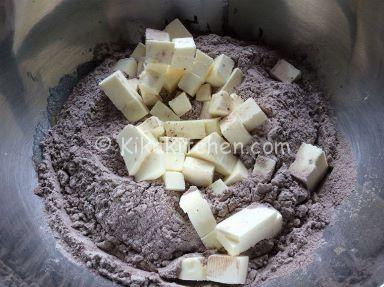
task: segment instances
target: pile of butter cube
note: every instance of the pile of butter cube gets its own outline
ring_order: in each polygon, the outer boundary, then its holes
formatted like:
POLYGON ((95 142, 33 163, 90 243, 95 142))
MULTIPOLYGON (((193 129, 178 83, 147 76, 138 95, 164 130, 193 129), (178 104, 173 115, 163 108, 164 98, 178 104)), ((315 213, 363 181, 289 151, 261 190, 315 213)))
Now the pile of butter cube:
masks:
POLYGON ((241 84, 243 77, 242 71, 235 67, 234 61, 223 53, 214 59, 197 49, 192 35, 177 18, 166 26, 164 31, 147 29, 145 33, 145 44, 139 43, 129 58, 119 60, 115 67, 115 71, 100 83, 100 87, 114 104, 128 120, 136 125, 128 124, 120 133, 117 138, 129 175, 134 176, 136 181, 163 179, 166 190, 185 191, 187 182, 191 185, 203 187, 211 186, 215 193, 222 193, 227 186, 235 183, 248 176, 248 170, 234 154, 235 150, 247 144, 252 138, 250 132, 263 124, 268 118, 252 97, 244 101, 235 93, 235 87, 241 84), (192 110, 191 97, 203 103, 200 119, 194 120, 184 120, 180 118, 192 110), (164 90, 175 97, 169 101, 164 103, 160 94, 164 90))

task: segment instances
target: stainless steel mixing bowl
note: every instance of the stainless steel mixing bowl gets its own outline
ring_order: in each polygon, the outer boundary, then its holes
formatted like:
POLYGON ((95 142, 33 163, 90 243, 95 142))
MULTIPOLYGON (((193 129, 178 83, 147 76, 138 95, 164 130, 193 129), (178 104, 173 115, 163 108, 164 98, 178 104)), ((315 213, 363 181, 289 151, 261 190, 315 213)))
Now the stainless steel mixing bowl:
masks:
POLYGON ((63 95, 68 95, 71 86, 84 69, 75 69, 81 64, 91 61, 95 44, 123 40, 134 44, 140 39, 144 27, 161 27, 168 21, 178 16, 194 31, 228 34, 247 39, 263 38, 266 42, 293 51, 299 48, 308 51, 308 58, 320 71, 336 112, 338 125, 351 143, 358 162, 358 190, 338 208, 335 225, 328 227, 323 234, 326 244, 317 251, 312 265, 269 282, 265 286, 332 286, 354 284, 364 286, 378 286, 384 282, 384 154, 383 150, 384 136, 384 1, 376 0, 165 0, 1 0, 0 5, 0 158, 1 162, 0 233, 0 285, 47 286, 113 286, 111 282, 68 260, 58 249, 44 219, 41 201, 32 193, 37 181, 31 156, 39 156, 34 139, 39 140, 41 131, 48 127, 47 100, 51 88, 57 85, 63 76, 72 73, 66 89, 54 89, 63 95))

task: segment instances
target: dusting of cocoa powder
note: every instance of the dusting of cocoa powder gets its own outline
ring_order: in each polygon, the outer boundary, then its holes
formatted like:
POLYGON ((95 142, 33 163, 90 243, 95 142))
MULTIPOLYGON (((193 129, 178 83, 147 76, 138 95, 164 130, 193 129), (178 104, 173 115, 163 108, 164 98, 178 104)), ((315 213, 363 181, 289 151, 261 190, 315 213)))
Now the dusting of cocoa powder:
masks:
MULTIPOLYGON (((97 83, 112 72, 112 67, 117 60, 128 55, 129 51, 114 54, 95 70, 78 83, 57 118, 57 123, 47 134, 42 143, 43 159, 38 166, 39 187, 35 191, 44 199, 49 223, 64 248, 75 258, 101 274, 119 283, 130 286, 145 286, 151 283, 157 286, 176 286, 180 257, 193 253, 207 252, 186 216, 179 208, 180 193, 163 190, 162 182, 146 182, 136 183, 128 175, 115 140, 118 133, 128 122, 99 89, 97 83), (112 138, 111 148, 102 151, 96 144, 100 137, 112 138)), ((321 243, 321 231, 332 219, 332 211, 355 186, 355 167, 349 147, 335 129, 326 98, 321 90, 311 69, 297 59, 287 59, 304 72, 302 79, 292 84, 281 83, 270 78, 269 71, 281 57, 279 52, 263 46, 246 43, 227 37, 209 35, 196 38, 197 47, 213 57, 223 53, 231 57, 246 76, 237 92, 243 99, 254 98, 270 119, 262 128, 254 131, 252 141, 239 156, 251 171, 258 154, 273 158, 277 161, 276 170, 270 182, 259 183, 252 176, 232 186, 223 195, 215 196, 207 189, 201 189, 211 204, 214 215, 220 221, 242 208, 254 203, 261 203, 273 206, 281 212, 284 222, 282 234, 274 239, 262 241, 245 253, 251 257, 247 284, 254 285, 273 277, 283 275, 311 260, 311 254, 321 243), (323 148, 333 169, 317 192, 309 192, 289 175, 288 169, 301 142, 312 143, 323 148), (281 143, 287 143, 290 148, 281 150, 281 143)), ((193 108, 183 119, 198 118, 202 105, 192 99, 193 108)))

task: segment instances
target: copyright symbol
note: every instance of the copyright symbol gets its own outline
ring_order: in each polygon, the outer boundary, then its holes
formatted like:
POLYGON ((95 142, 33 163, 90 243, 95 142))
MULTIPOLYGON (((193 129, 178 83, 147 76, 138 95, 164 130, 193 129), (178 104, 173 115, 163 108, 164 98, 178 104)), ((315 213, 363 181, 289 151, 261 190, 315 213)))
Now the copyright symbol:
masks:
POLYGON ((105 136, 102 136, 98 137, 95 143, 95 148, 100 151, 104 152, 106 151, 110 148, 111 144, 111 139, 109 137, 105 136))

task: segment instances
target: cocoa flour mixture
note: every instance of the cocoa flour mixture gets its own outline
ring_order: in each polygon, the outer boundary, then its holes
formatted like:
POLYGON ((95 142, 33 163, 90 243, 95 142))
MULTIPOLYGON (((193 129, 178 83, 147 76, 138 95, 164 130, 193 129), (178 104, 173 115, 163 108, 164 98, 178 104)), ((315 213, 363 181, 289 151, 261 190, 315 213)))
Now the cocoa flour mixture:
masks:
MULTIPOLYGON (((128 175, 115 138, 128 122, 99 89, 98 83, 112 72, 112 67, 118 59, 130 55, 130 50, 113 55, 94 71, 78 83, 57 118, 57 123, 47 134, 42 143, 43 159, 38 166, 39 185, 35 192, 44 199, 49 223, 64 249, 76 259, 97 272, 119 283, 130 286, 166 286, 189 283, 177 281, 178 258, 189 253, 210 253, 204 247, 185 214, 179 208, 180 193, 163 190, 161 182, 146 182, 136 183, 128 175), (100 137, 111 138, 111 147, 105 150, 100 148, 100 137)), ((229 191, 218 197, 211 194, 209 189, 201 189, 210 202, 215 216, 218 222, 252 203, 258 202, 271 205, 282 213, 284 222, 281 235, 274 239, 262 241, 246 253, 250 258, 247 285, 253 286, 275 276, 281 276, 311 260, 311 254, 321 243, 321 232, 327 224, 331 223, 333 210, 354 187, 355 168, 349 148, 335 129, 325 97, 318 85, 313 72, 299 59, 288 59, 304 73, 302 79, 292 84, 281 83, 272 79, 268 72, 282 56, 279 52, 264 47, 213 34, 196 38, 197 47, 212 57, 223 53, 232 58, 245 75, 245 79, 236 92, 244 99, 253 97, 268 116, 268 122, 263 128, 253 132, 253 139, 244 153, 240 157, 250 170, 258 154, 267 154, 278 160, 277 169, 271 181, 257 184, 251 177, 230 187, 229 191), (287 169, 302 141, 323 147, 332 169, 318 191, 310 193, 292 178, 287 169), (290 150, 279 148, 278 143, 288 143, 290 150)), ((200 113, 201 103, 193 101, 194 109, 182 118, 197 118, 200 113)))

